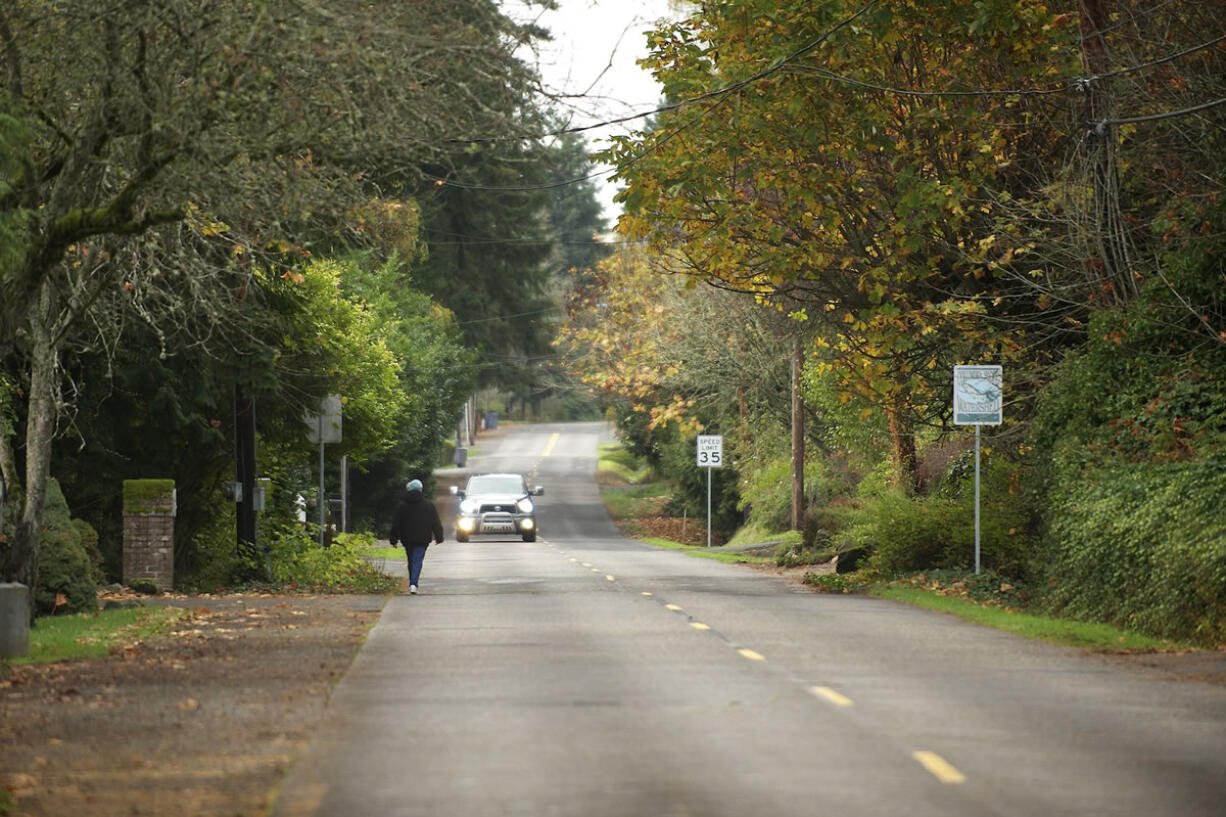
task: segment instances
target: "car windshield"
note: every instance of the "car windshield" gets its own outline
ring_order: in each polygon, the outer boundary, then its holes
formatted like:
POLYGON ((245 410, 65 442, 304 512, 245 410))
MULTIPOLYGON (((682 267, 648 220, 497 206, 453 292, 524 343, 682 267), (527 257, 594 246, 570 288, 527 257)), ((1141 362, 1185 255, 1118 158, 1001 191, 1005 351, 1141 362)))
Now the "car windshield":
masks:
POLYGON ((527 494, 522 477, 515 475, 483 475, 472 477, 468 482, 467 493, 471 495, 488 494, 527 494))

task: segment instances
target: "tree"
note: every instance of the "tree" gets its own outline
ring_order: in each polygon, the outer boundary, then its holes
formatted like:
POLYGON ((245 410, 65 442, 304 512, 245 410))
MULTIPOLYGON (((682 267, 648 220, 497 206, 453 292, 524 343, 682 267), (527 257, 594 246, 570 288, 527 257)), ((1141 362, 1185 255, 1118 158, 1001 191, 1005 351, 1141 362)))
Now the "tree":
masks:
POLYGON ((646 239, 664 267, 733 289, 787 299, 821 331, 824 365, 838 376, 848 396, 861 395, 890 420, 897 478, 905 486, 914 482, 916 428, 941 422, 947 410, 944 383, 951 365, 963 359, 1001 358, 1020 349, 1020 336, 994 332, 984 316, 1007 304, 985 258, 973 252, 992 233, 992 195, 1028 181, 1023 170, 1043 138, 1034 128, 1043 104, 1038 93, 1061 76, 1062 54, 1051 57, 1050 39, 1062 24, 1044 8, 1015 2, 956 2, 934 17, 929 4, 771 3, 745 1, 705 5, 691 17, 653 33, 651 65, 671 99, 695 101, 662 114, 652 131, 621 139, 607 154, 626 183, 624 231, 646 239))

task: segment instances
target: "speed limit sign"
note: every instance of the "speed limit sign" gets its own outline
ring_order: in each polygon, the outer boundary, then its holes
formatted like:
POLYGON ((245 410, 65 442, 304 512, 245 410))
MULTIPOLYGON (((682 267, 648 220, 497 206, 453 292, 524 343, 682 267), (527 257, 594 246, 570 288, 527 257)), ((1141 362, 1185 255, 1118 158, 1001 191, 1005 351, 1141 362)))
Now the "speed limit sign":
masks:
POLYGON ((698 435, 697 440, 697 463, 698 467, 715 468, 722 467, 722 435, 698 435))

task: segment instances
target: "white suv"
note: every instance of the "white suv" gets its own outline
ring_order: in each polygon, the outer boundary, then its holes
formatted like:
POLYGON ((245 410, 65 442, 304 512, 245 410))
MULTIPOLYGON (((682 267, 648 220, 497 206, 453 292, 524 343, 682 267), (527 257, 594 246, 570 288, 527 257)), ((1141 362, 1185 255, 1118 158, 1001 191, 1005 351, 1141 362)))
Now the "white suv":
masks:
POLYGON ((456 533, 456 541, 467 543, 472 535, 520 535, 524 542, 534 542, 537 535, 535 507, 531 497, 544 495, 544 489, 540 485, 529 490, 522 474, 482 474, 471 476, 463 491, 452 485, 451 493, 459 499, 456 533))

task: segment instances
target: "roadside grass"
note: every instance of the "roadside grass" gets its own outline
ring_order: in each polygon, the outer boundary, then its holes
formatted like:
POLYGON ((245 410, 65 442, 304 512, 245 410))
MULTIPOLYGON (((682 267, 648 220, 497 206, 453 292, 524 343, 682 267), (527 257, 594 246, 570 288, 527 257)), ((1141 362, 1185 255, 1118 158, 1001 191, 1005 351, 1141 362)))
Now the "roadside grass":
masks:
POLYGON ((630 485, 640 485, 650 480, 653 475, 652 468, 648 465, 639 462, 631 452, 625 449, 621 443, 603 443, 598 445, 598 479, 630 485))
POLYGON ((764 545, 771 544, 776 546, 785 545, 799 545, 803 540, 803 534, 799 531, 790 530, 786 531, 774 531, 755 523, 751 523, 739 528, 726 545, 732 546, 760 544, 764 545))
POLYGON ((702 546, 689 545, 655 537, 647 537, 639 540, 647 544, 664 549, 681 551, 690 556, 708 559, 730 564, 774 564, 774 558, 753 556, 741 553, 719 551, 715 549, 708 549, 702 546))
POLYGON ((960 598, 950 597, 931 590, 893 584, 883 584, 870 587, 869 594, 879 598, 897 601, 954 615, 967 621, 1057 645, 1077 647, 1098 652, 1157 652, 1190 650, 1192 646, 1154 638, 1101 623, 1083 622, 1012 610, 960 598))
POLYGON ((365 559, 375 559, 402 560, 406 557, 403 548, 399 547, 386 546, 382 547, 372 546, 357 548, 358 555, 365 559))
POLYGON ((671 494, 671 487, 666 482, 652 482, 644 484, 603 490, 601 495, 614 520, 622 521, 642 517, 659 515, 671 494))
POLYGON ((96 614, 83 613, 74 615, 39 618, 30 632, 30 654, 8 660, 15 665, 36 664, 87 659, 107 656, 114 647, 159 635, 167 631, 171 625, 187 615, 189 611, 158 605, 102 611, 96 614))

